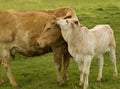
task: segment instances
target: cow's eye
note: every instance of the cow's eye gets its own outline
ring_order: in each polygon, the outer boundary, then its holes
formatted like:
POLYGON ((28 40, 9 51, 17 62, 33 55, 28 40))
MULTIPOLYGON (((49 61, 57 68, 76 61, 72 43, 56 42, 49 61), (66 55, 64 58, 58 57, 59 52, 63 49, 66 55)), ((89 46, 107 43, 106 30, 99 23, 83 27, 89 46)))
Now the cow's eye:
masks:
POLYGON ((51 30, 51 28, 47 28, 47 31, 51 30))

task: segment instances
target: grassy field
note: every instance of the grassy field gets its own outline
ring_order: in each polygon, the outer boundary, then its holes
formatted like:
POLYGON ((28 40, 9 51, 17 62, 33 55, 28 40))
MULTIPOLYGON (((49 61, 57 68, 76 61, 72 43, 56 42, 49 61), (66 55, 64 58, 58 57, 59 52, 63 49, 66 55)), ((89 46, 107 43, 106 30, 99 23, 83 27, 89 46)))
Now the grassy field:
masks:
MULTIPOLYGON (((75 10, 80 21, 83 24, 90 28, 96 25, 97 24, 110 24, 114 31, 117 45, 116 53, 117 57, 117 65, 119 72, 120 70, 120 0, 0 0, 0 9, 24 9, 28 10, 30 9, 34 10, 55 8, 60 7, 71 7, 75 10)), ((20 89, 82 89, 78 86, 79 78, 79 73, 77 65, 72 58, 71 61, 69 68, 70 81, 61 86, 59 86, 56 82, 56 72, 54 66, 53 58, 53 54, 49 53, 42 56, 36 57, 25 57, 21 55, 16 55, 14 60, 12 60, 12 71, 15 78, 17 82, 20 86, 20 89)), ((109 56, 107 52, 104 56, 105 56, 105 63, 103 71, 103 79, 101 83, 96 82, 98 67, 97 59, 94 59, 92 62, 90 74, 89 81, 90 84, 88 89, 120 89, 120 74, 116 79, 112 76, 112 72, 113 68, 111 63, 109 60, 109 56)), ((2 75, 5 81, 5 82, 1 87, 0 85, 0 89, 14 89, 14 88, 10 86, 8 79, 3 69, 2 70, 2 75)))

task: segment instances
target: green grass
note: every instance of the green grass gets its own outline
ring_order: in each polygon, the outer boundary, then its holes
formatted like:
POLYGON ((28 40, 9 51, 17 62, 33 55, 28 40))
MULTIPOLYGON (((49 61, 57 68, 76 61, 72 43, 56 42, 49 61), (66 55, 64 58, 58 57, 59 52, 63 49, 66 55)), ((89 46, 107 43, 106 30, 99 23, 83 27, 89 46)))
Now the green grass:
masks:
MULTIPOLYGON (((96 25, 97 24, 110 24, 114 31, 117 45, 116 53, 117 55, 117 62, 118 70, 120 71, 120 23, 120 0, 72 0, 0 0, 0 9, 24 9, 28 10, 30 9, 34 10, 38 9, 47 9, 61 7, 72 7, 76 12, 79 19, 81 23, 90 28, 96 25)), ((61 86, 58 85, 56 81, 56 72, 54 66, 53 55, 54 54, 50 53, 45 55, 37 57, 25 57, 17 54, 14 60, 12 60, 12 71, 15 78, 17 82, 20 86, 20 89, 83 89, 78 87, 79 77, 79 73, 77 65, 72 58, 71 61, 69 68, 70 81, 61 86)), ((113 68, 111 63, 109 60, 108 52, 104 55, 105 57, 105 63, 103 73, 103 79, 101 83, 96 82, 98 67, 97 59, 92 61, 90 74, 89 81, 90 84, 88 89, 120 89, 120 75, 115 80, 112 76, 112 72, 113 68)), ((0 89, 13 89, 15 88, 11 87, 7 77, 3 69, 2 70, 2 75, 5 81, 5 82, 1 87, 0 85, 0 89)))

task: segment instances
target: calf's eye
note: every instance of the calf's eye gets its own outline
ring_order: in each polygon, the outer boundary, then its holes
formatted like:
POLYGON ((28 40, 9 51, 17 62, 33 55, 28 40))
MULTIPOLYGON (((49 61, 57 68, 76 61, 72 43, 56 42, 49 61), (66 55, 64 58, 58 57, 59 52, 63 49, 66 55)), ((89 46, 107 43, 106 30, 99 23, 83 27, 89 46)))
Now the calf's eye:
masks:
POLYGON ((66 23, 68 23, 68 20, 66 20, 66 23))

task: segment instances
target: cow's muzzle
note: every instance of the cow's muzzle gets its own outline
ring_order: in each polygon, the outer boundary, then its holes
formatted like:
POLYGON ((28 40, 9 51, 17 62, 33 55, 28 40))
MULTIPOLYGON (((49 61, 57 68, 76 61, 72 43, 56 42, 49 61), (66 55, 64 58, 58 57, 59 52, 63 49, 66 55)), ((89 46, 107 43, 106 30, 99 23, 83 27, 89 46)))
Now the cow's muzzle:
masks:
POLYGON ((45 47, 44 42, 37 41, 39 42, 36 43, 36 47, 39 48, 44 48, 45 47))

